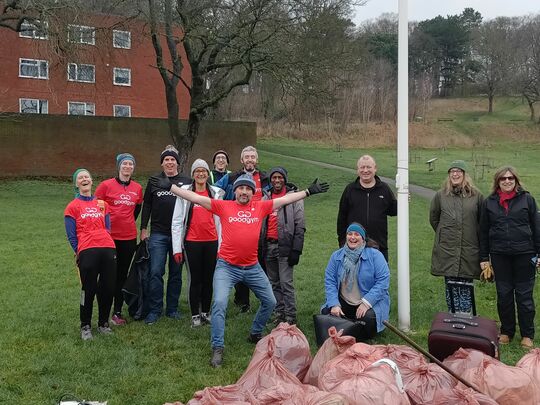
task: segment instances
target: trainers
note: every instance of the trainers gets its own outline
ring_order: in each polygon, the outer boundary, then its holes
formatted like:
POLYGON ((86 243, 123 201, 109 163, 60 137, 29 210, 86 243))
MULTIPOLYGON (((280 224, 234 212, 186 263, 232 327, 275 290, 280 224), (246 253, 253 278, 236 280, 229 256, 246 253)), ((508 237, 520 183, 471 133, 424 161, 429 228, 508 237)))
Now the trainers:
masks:
POLYGON ((204 324, 210 324, 211 322, 211 316, 210 314, 206 312, 202 312, 201 315, 201 322, 204 324))
POLYGON ((528 337, 523 337, 520 344, 522 345, 520 346, 526 349, 533 349, 534 345, 532 339, 531 339, 528 337))
POLYGON ((97 331, 98 329, 98 332, 105 335, 109 335, 113 334, 113 332, 108 323, 104 323, 102 326, 98 326, 97 331))
POLYGON ((201 316, 199 315, 193 315, 191 319, 191 327, 193 328, 201 326, 201 316))
POLYGON ((246 313, 250 311, 250 304, 242 304, 244 305, 240 305, 240 312, 242 313, 246 313))
POLYGON ((221 366, 223 362, 223 356, 224 348, 222 347, 217 347, 212 349, 212 356, 210 361, 210 365, 215 368, 216 368, 221 366))
POLYGON ((501 345, 505 345, 510 343, 511 339, 508 335, 502 334, 499 337, 499 344, 501 345))
POLYGON ((127 322, 122 316, 121 314, 114 314, 111 318, 111 324, 115 325, 116 326, 121 326, 126 324, 127 322))
POLYGON ((180 320, 181 318, 181 316, 179 312, 178 311, 174 311, 166 314, 167 317, 176 320, 180 320))
POLYGON ((255 344, 261 340, 263 336, 259 333, 260 334, 254 334, 250 333, 249 338, 248 336, 247 340, 249 343, 253 343, 255 344))
POLYGON ((149 313, 144 320, 145 324, 150 325, 156 323, 160 316, 154 313, 149 313))
POLYGON ((91 326, 89 325, 85 325, 81 327, 81 338, 83 341, 90 340, 94 337, 93 336, 91 330, 91 326))
POLYGON ((276 326, 285 321, 285 315, 279 312, 275 312, 272 317, 270 322, 276 326))

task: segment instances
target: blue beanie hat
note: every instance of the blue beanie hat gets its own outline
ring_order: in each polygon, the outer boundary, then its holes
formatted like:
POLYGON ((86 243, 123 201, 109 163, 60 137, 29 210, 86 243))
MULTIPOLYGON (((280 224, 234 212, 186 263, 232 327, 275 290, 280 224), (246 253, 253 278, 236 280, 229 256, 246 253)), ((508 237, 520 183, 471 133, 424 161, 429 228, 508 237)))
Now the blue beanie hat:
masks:
POLYGON ((360 234, 365 241, 366 239, 366 232, 363 226, 358 223, 354 222, 350 224, 347 229, 347 233, 352 232, 356 232, 360 234))
POLYGON ((233 184, 233 192, 235 191, 237 187, 244 185, 250 187, 253 191, 254 194, 256 190, 256 185, 254 180, 253 179, 252 175, 245 173, 247 174, 243 174, 237 178, 233 184))
POLYGON ((125 160, 130 160, 132 161, 134 166, 135 166, 135 159, 132 154, 126 153, 121 153, 116 156, 116 165, 117 171, 119 171, 121 163, 125 160))

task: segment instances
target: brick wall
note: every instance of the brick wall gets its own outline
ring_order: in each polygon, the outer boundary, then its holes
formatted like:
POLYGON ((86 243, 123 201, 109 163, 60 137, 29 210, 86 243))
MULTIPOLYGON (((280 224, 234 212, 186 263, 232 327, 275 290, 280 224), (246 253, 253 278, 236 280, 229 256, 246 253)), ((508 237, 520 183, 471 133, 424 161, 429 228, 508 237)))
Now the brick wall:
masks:
MULTIPOLYGON (((95 176, 113 176, 115 172, 115 156, 122 152, 128 152, 134 155, 136 160, 136 175, 150 174, 161 171, 159 157, 165 146, 172 143, 168 131, 167 120, 160 119, 97 117, 16 114, 0 116, 0 177, 31 176, 70 176, 77 167, 85 167, 95 176)), ((240 152, 245 145, 256 145, 256 124, 245 122, 208 122, 202 123, 199 135, 189 160, 188 173, 192 160, 200 157, 206 160, 212 168, 211 159, 215 150, 224 148, 229 154, 231 162, 228 169, 234 170, 240 167, 240 152)))

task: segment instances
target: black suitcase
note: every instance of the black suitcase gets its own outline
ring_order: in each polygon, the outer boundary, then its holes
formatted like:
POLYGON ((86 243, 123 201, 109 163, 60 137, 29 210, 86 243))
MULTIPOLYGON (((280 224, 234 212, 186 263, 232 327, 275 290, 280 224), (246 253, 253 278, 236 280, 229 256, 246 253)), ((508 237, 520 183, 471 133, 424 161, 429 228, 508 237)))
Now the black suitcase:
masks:
POLYGON ((451 299, 452 313, 442 312, 435 315, 428 337, 428 345, 429 353, 441 361, 452 354, 461 347, 473 349, 481 351, 495 358, 499 359, 499 350, 498 339, 499 333, 497 325, 495 321, 487 318, 476 316, 476 309, 473 284, 460 282, 448 282, 451 284, 462 287, 468 287, 471 289, 472 307, 472 314, 467 314, 455 313, 453 299, 451 299))

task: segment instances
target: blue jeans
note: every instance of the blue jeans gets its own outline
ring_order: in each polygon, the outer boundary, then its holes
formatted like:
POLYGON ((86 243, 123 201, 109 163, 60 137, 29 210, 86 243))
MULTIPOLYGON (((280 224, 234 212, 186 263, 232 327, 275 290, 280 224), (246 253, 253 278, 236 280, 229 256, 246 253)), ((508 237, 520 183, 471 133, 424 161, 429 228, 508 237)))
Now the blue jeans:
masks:
POLYGON ((166 296, 166 314, 169 315, 178 311, 178 306, 182 283, 181 265, 175 262, 172 251, 172 236, 165 234, 152 232, 149 238, 148 247, 150 258, 150 271, 148 283, 148 304, 147 308, 149 313, 161 315, 163 307, 163 298, 165 267, 167 259, 167 254, 169 257, 169 269, 166 296))
POLYGON ((211 348, 224 347, 225 319, 229 298, 229 294, 233 286, 239 282, 242 282, 250 288, 261 303, 253 321, 250 334, 261 334, 276 304, 271 285, 266 275, 258 263, 252 266, 244 267, 235 266, 219 258, 217 261, 213 282, 213 288, 214 292, 211 313, 211 348))

